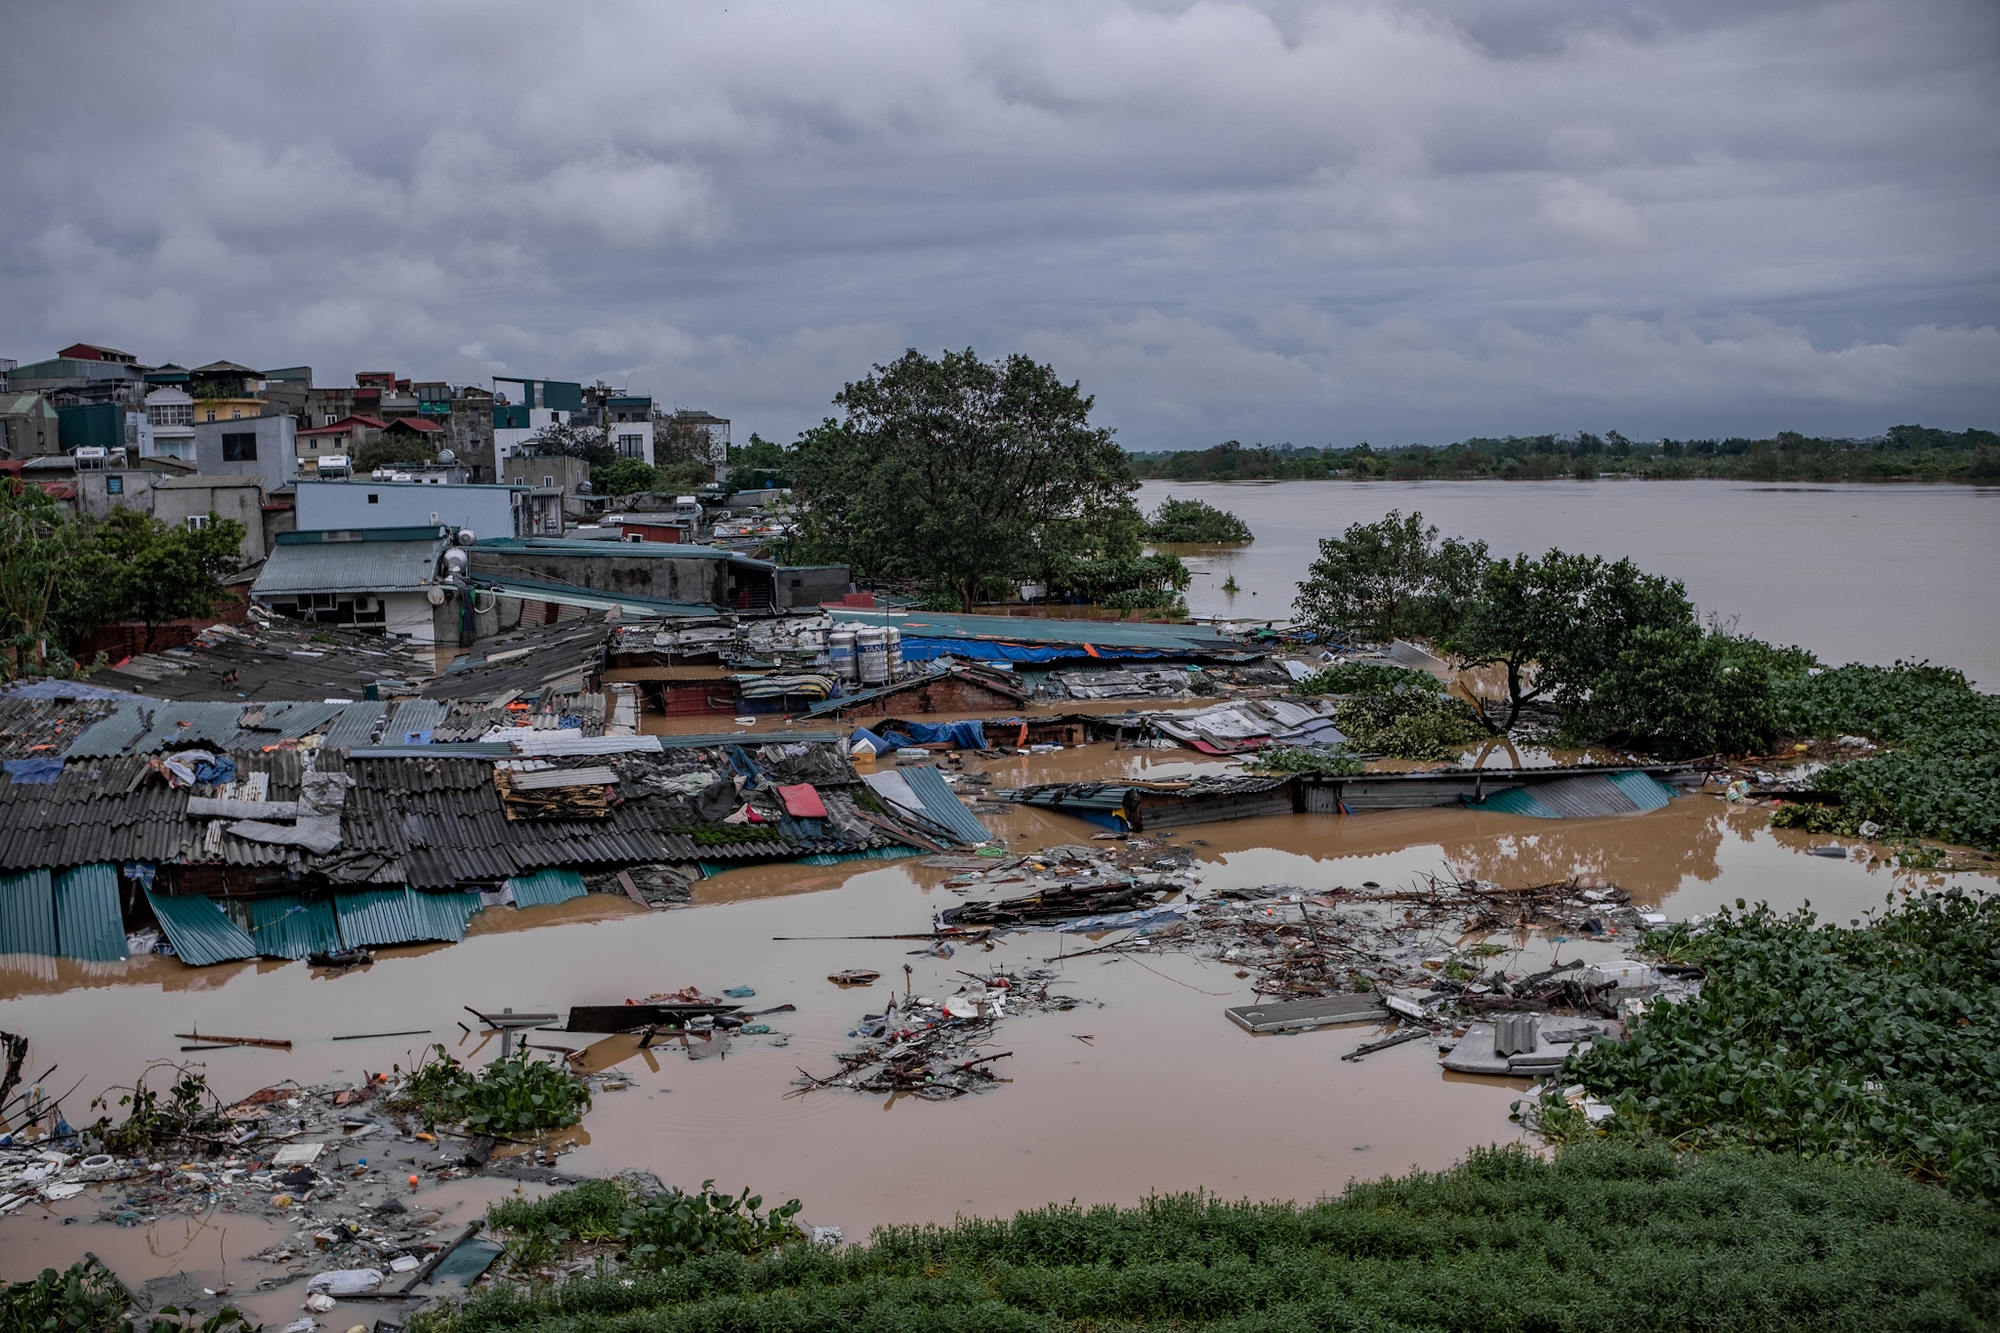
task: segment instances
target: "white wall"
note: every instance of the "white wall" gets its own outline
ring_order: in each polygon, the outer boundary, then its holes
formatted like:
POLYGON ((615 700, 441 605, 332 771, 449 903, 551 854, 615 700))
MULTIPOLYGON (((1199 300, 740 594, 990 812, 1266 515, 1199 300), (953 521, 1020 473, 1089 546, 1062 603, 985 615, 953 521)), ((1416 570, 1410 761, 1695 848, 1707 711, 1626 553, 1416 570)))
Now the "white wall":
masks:
POLYGON ((515 536, 515 491, 506 486, 482 484, 429 484, 418 482, 377 482, 365 479, 341 480, 300 480, 297 484, 297 527, 302 531, 410 527, 438 524, 471 529, 478 538, 499 538, 515 536))

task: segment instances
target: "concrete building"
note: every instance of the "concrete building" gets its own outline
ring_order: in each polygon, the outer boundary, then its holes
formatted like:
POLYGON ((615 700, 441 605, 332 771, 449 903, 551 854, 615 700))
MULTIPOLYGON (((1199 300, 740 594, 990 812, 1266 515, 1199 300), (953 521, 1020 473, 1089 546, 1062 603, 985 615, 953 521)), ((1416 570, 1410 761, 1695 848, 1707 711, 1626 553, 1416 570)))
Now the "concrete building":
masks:
POLYGON ((148 456, 155 456, 191 460, 194 455, 194 398, 182 388, 169 382, 149 390, 144 401, 144 412, 150 424, 153 447, 148 456))
POLYGON ((346 458, 349 471, 358 466, 357 456, 363 448, 381 438, 388 424, 374 417, 355 415, 323 425, 318 425, 297 432, 297 446, 301 476, 318 476, 320 459, 328 457, 346 458))
POLYGON ((211 421, 197 420, 194 427, 194 459, 199 473, 211 476, 231 475, 260 477, 267 492, 290 484, 299 474, 295 419, 288 414, 255 418, 211 421))
POLYGON ((619 457, 640 459, 649 465, 656 464, 652 416, 653 402, 649 396, 614 396, 606 399, 603 406, 604 424, 607 442, 619 457))
POLYGON ((495 396, 493 408, 493 432, 496 466, 503 470, 516 451, 524 447, 536 432, 549 426, 572 424, 573 417, 584 410, 583 392, 581 383, 495 376, 495 396))
POLYGON ((9 392, 0 395, 0 456, 12 459, 39 457, 60 452, 60 428, 58 412, 42 394, 34 392, 9 392))
POLYGON ((234 362, 216 361, 189 371, 188 390, 195 401, 195 419, 197 424, 253 419, 266 415, 268 404, 265 395, 265 378, 262 373, 234 362))
POLYGON ((731 441, 731 423, 729 419, 717 417, 705 411, 693 410, 680 410, 673 415, 676 423, 693 429, 707 441, 707 454, 698 460, 714 467, 718 481, 725 479, 728 449, 731 441))
MULTIPOLYGON (((255 476, 190 476, 156 477, 149 493, 151 512, 156 519, 171 526, 203 527, 214 519, 233 519, 244 527, 244 535, 238 549, 245 565, 264 559, 267 555, 264 490, 255 476)), ((79 497, 89 474, 79 472, 79 497)))
POLYGON ((65 353, 44 361, 17 366, 6 373, 9 391, 42 393, 57 407, 109 402, 136 409, 143 405, 145 371, 123 352, 108 360, 102 353, 114 351, 79 343, 67 351, 88 350, 97 355, 72 356, 65 353))
POLYGON ((441 526, 472 531, 478 538, 500 538, 529 533, 528 489, 501 485, 434 484, 423 482, 380 482, 365 478, 338 481, 301 478, 296 487, 297 525, 300 530, 339 530, 441 526))
POLYGON ((495 541, 481 540, 471 547, 474 583, 509 595, 535 599, 552 590, 600 594, 623 603, 636 614, 646 614, 648 602, 752 611, 769 610, 775 604, 776 565, 710 546, 532 537, 495 541))
POLYGON ((251 589, 252 600, 281 614, 318 623, 377 629, 422 645, 457 642, 459 610, 457 591, 447 581, 440 558, 452 542, 444 527, 417 526, 354 530, 321 531, 304 529, 279 534, 265 565, 251 589))

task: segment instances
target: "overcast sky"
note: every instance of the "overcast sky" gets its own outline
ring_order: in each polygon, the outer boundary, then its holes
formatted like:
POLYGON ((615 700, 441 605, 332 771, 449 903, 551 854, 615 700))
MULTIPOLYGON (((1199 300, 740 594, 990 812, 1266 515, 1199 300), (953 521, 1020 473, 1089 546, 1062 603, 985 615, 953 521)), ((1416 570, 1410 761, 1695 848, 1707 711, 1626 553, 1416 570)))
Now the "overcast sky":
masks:
POLYGON ((1974 1, 1440 0, 1430 4, 798 3, 308 5, 9 5, 0 217, 0 355, 36 360, 77 339, 121 346, 148 362, 310 364, 322 385, 371 369, 475 383, 497 373, 608 381, 784 439, 829 413, 838 386, 909 346, 1028 352, 1082 383, 1128 449, 1202 447, 1223 439, 1343 445, 1587 429, 1644 438, 1799 430, 1865 436, 1897 422, 2000 428, 2000 4, 1974 1))

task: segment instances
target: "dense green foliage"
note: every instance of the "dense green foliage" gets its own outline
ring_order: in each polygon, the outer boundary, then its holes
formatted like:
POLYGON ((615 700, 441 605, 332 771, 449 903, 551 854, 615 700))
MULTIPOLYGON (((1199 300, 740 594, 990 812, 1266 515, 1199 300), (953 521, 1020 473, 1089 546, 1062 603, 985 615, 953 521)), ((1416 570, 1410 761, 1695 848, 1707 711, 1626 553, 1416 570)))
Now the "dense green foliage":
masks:
POLYGON ((434 458, 433 451, 427 442, 414 434, 398 433, 380 437, 362 446, 352 458, 352 468, 356 473, 365 474, 376 469, 400 465, 429 463, 434 458))
POLYGON ((169 526, 141 512, 119 508, 103 521, 78 521, 40 489, 0 483, 0 636, 7 650, 0 669, 8 675, 73 670, 68 647, 103 625, 124 620, 139 620, 148 626, 148 647, 153 630, 163 621, 209 614, 223 591, 219 577, 237 569, 243 525, 211 514, 207 527, 169 526))
POLYGON ((1256 751, 1245 763, 1251 771, 1279 773, 1312 773, 1345 776, 1366 772, 1365 764, 1344 754, 1321 747, 1306 747, 1279 745, 1267 745, 1256 751))
POLYGON ((1846 926, 1820 925, 1809 910, 1779 916, 1763 904, 1745 913, 1726 913, 1699 934, 1655 932, 1648 944, 1707 970, 1698 997, 1676 1004, 1654 1001, 1628 1041, 1600 1044, 1570 1062, 1563 1074, 1617 1107, 1608 1131, 1702 1147, 1745 1145, 1843 1160, 1882 1161, 1988 1204, 2000 1203, 2000 900, 1954 892, 1915 898, 1890 911, 1846 926))
POLYGON ((35 1278, 0 1286, 0 1333, 238 1333, 251 1333, 253 1326, 232 1306, 204 1319, 168 1305, 135 1321, 123 1317, 132 1299, 113 1273, 93 1256, 72 1264, 67 1270, 45 1269, 35 1278))
POLYGON ((768 440, 753 432, 746 444, 728 446, 729 484, 736 489, 760 489, 791 486, 793 477, 791 453, 781 444, 768 440))
POLYGON ((1093 400, 1075 384, 1063 384, 1052 369, 1019 354, 988 363, 969 350, 932 360, 913 350, 859 382, 847 384, 834 400, 847 414, 803 434, 792 451, 795 499, 800 511, 800 558, 850 563, 861 578, 912 579, 925 588, 957 594, 962 609, 970 610, 983 580, 996 575, 1025 579, 1040 570, 1051 547, 1084 560, 1117 554, 1090 545, 1110 519, 1137 517, 1129 495, 1137 487, 1110 432, 1089 422, 1093 400))
POLYGON ((1440 541, 1437 527, 1424 525, 1420 511, 1406 517, 1394 510, 1376 523, 1350 525, 1340 537, 1321 539, 1317 558, 1298 587, 1298 621, 1324 638, 1356 637, 1377 643, 1398 636, 1446 637, 1457 629, 1488 562, 1486 544, 1450 538, 1440 541))
POLYGON ((1238 543, 1251 541, 1255 538, 1248 526, 1234 514, 1198 500, 1179 500, 1169 496, 1148 520, 1144 535, 1151 541, 1181 543, 1238 543))
POLYGON ((1304 695, 1326 695, 1384 693, 1400 688, 1436 690, 1439 682, 1427 672, 1371 662, 1343 662, 1329 666, 1294 684, 1291 692, 1304 695))
POLYGON ((1833 766, 1815 779, 1816 788, 1838 794, 1848 828, 1870 819, 1895 836, 1928 836, 1981 847, 2000 847, 2000 696, 1975 691, 1960 671, 1923 664, 1899 663, 1890 668, 1853 665, 1817 672, 1800 671, 1780 679, 1774 688, 1775 725, 1783 735, 1826 738, 1846 734, 1860 735, 1895 747, 1891 752, 1833 766))
POLYGON ((1456 757, 1467 746, 1488 734, 1477 712, 1464 701, 1441 694, 1435 681, 1426 676, 1426 687, 1400 687, 1384 693, 1358 695, 1342 699, 1335 708, 1334 721, 1354 750, 1416 760, 1442 760, 1456 757))
POLYGON ((633 1197, 618 1180, 595 1180, 557 1191, 540 1199, 512 1198, 489 1207, 488 1222, 494 1228, 521 1233, 538 1233, 552 1226, 560 1229, 581 1240, 600 1240, 614 1237, 633 1197))
POLYGON ((465 1068, 440 1045, 412 1073, 402 1097, 422 1110, 428 1123, 461 1125, 471 1133, 504 1136, 575 1125, 591 1102, 588 1086, 555 1063, 531 1059, 527 1050, 493 1061, 476 1073, 465 1068))
POLYGON ((617 1227, 628 1263, 644 1268, 663 1268, 713 1254, 760 1254, 799 1237, 800 1231, 792 1220, 803 1208, 796 1198, 760 1214, 764 1200, 745 1189, 736 1196, 714 1190, 712 1178, 693 1193, 675 1187, 630 1204, 617 1227))
POLYGON ((1131 454, 1131 468, 1138 478, 1189 481, 1345 478, 1367 480, 1591 478, 1611 473, 1652 479, 1718 478, 1775 481, 1990 480, 2000 476, 2000 435, 1975 428, 1955 433, 1912 425, 1891 427, 1880 440, 1823 439, 1786 431, 1765 439, 1746 438, 1632 441, 1615 432, 1470 439, 1439 447, 1419 445, 1380 451, 1365 443, 1351 449, 1245 446, 1233 440, 1206 450, 1131 454))
POLYGON ((1994 1215, 1881 1170, 1744 1153, 1688 1158, 1630 1145, 1589 1144, 1545 1162, 1515 1147, 1479 1151, 1457 1169, 1351 1185, 1342 1196, 1309 1205, 1230 1203, 1200 1194, 1150 1198, 1135 1208, 1051 1206, 1006 1219, 878 1230, 869 1244, 839 1250, 798 1244, 758 1260, 717 1254, 656 1273, 612 1273, 535 1290, 494 1289, 462 1306, 413 1318, 412 1333, 676 1333, 680 1330, 1015 1330, 1053 1333, 1145 1327, 1273 1333, 1288 1330, 1676 1330, 1685 1329, 1863 1331, 1892 1327, 1978 1329, 2000 1314, 2000 1227, 1994 1215))

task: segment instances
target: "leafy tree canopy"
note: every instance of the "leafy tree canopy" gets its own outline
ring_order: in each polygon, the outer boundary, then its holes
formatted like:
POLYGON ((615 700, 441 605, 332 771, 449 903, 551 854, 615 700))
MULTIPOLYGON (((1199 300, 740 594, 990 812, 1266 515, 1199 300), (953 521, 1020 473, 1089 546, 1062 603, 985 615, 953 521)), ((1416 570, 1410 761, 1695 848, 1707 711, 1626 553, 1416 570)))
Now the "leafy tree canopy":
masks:
POLYGON ((1487 544, 1448 538, 1440 541, 1437 527, 1425 525, 1420 511, 1406 517, 1394 509, 1377 523, 1350 525, 1340 537, 1321 539, 1319 556, 1299 586, 1298 615, 1303 622, 1323 636, 1350 635, 1377 642, 1400 636, 1444 637, 1457 627, 1487 561, 1487 544))
POLYGON ((1254 538, 1249 526, 1234 514, 1198 500, 1179 500, 1169 496, 1147 522, 1145 535, 1152 541, 1184 543, 1220 543, 1251 542, 1254 538))
POLYGON ((986 363, 970 349, 932 359, 914 350, 841 391, 834 400, 846 414, 802 435, 794 451, 794 496, 800 510, 802 546, 822 556, 849 562, 864 576, 912 578, 953 595, 969 610, 983 578, 1037 573, 1048 549, 1073 545, 1062 526, 1098 524, 1130 512, 1134 483, 1110 430, 1089 424, 1093 399, 1058 378, 1052 368, 1019 354, 986 363))
POLYGON ((353 459, 356 472, 368 472, 378 468, 409 464, 430 462, 433 456, 427 443, 407 434, 379 438, 362 447, 353 459))

